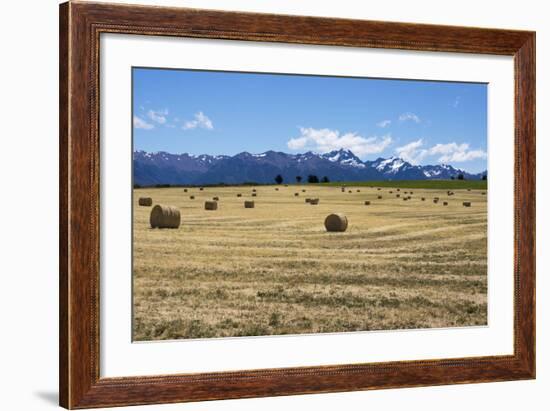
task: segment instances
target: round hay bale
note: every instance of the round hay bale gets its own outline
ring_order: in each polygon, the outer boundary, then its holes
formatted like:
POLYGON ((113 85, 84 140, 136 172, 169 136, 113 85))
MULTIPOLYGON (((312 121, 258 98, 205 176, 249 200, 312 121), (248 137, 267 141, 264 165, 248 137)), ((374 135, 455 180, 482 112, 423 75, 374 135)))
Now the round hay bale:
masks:
POLYGON ((257 195, 257 193, 252 193, 251 195, 252 197, 256 197, 257 195))
POLYGON ((244 203, 244 208, 254 208, 255 206, 255 205, 254 201, 248 200, 247 199, 244 203))
POLYGON ((219 201, 219 197, 217 196, 216 196, 212 198, 214 201, 219 201))
POLYGON ((207 201, 209 200, 205 201, 205 210, 217 210, 218 206, 218 202, 216 201, 207 201))
POLYGON ((349 190, 348 193, 352 193, 352 190, 349 190))
POLYGON ((411 196, 413 193, 413 191, 410 191, 411 196))
POLYGON ((202 191, 205 189, 202 187, 200 187, 199 190, 202 191))
POLYGON ((257 190, 256 189, 252 189, 252 192, 256 192, 257 190))
POLYGON ((184 190, 185 193, 189 191, 188 190, 186 187, 184 190))
POLYGON ((306 198, 305 201, 305 203, 310 203, 311 199, 312 198, 306 198))
POLYGON ((191 200, 195 199, 195 197, 196 196, 192 195, 189 197, 191 200))
POLYGON ((434 198, 433 201, 434 204, 437 204, 439 200, 440 199, 434 198))
POLYGON ((410 200, 412 197, 409 195, 407 198, 410 200))
POLYGON ((364 205, 370 205, 370 201, 366 201, 365 200, 364 205))
POLYGON ((358 192, 360 192, 360 189, 355 190, 358 192))
POLYGON ((448 204, 448 202, 444 201, 443 204, 443 206, 447 206, 448 204))
POLYGON ((295 191, 294 196, 299 196, 299 194, 300 193, 296 192, 295 191))
POLYGON ((310 198, 309 204, 314 205, 318 205, 319 203, 319 198, 312 198, 311 200, 310 198))
POLYGON ((396 194, 396 198, 399 198, 400 196, 400 194, 396 194))
POLYGON ((469 189, 468 187, 467 191, 471 191, 470 187, 469 189))
POLYGON ((238 192, 237 197, 242 197, 242 195, 243 194, 239 193, 238 192))
POLYGON ((346 231, 348 224, 347 217, 343 214, 339 213, 335 213, 327 216, 324 223, 327 231, 332 232, 342 232, 346 231))
POLYGON ((399 192, 401 190, 398 188, 395 190, 399 192))
POLYGON ((278 189, 276 186, 275 191, 279 191, 279 187, 278 189))
POLYGON ((389 191, 389 194, 393 194, 393 191, 389 191))
POLYGON ((300 190, 303 192, 306 192, 306 190, 304 189, 300 190))
POLYGON ((408 199, 408 197, 403 197, 403 201, 407 201, 408 199))
POLYGON ((382 199, 382 196, 380 195, 376 198, 381 199, 382 199))
POLYGON ((406 191, 404 191, 404 194, 408 194, 408 192, 406 191))
POLYGON ((423 197, 422 196, 421 201, 425 201, 425 197, 423 197))
POLYGON ((152 206, 152 198, 150 197, 140 197, 138 201, 139 206, 152 206))
POLYGON ((382 189, 379 187, 376 189, 379 191, 382 189))
POLYGON ((480 194, 485 195, 486 195, 486 192, 483 192, 480 194))
POLYGON ((152 208, 150 215, 150 224, 152 228, 178 228, 180 224, 180 212, 177 208, 173 206, 161 205, 157 204, 152 208))
POLYGON ((471 207, 471 202, 464 201, 463 204, 464 207, 471 207))

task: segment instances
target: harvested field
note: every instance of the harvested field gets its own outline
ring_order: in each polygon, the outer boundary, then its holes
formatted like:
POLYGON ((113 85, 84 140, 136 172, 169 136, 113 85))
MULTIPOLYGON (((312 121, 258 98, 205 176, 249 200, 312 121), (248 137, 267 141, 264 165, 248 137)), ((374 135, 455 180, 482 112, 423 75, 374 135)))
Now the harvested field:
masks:
MULTIPOLYGON (((379 200, 377 186, 345 184, 347 192, 342 192, 341 183, 333 185, 311 185, 267 186, 258 186, 254 208, 245 209, 242 202, 252 196, 241 187, 171 188, 143 188, 134 190, 133 334, 134 340, 150 340, 359 331, 483 325, 487 324, 487 196, 481 195, 487 188, 447 186, 429 190, 414 184, 414 195, 408 202, 390 195, 379 200), (169 204, 181 210, 181 226, 177 229, 165 230, 151 229, 149 223, 150 208, 137 206, 139 197, 152 197, 155 204, 169 204), (345 213, 349 223, 346 232, 327 232, 323 221, 331 213, 345 213), (304 189, 313 198, 320 198, 319 204, 311 208, 297 193, 304 189), (216 212, 204 210, 204 202, 218 196, 220 206, 216 212), (443 196, 447 199, 448 206, 420 200, 443 196), (447 197, 446 193, 451 187, 455 195, 447 197), (471 202, 471 207, 464 207, 462 202, 471 202)), ((383 185, 394 190, 399 186, 383 185)))

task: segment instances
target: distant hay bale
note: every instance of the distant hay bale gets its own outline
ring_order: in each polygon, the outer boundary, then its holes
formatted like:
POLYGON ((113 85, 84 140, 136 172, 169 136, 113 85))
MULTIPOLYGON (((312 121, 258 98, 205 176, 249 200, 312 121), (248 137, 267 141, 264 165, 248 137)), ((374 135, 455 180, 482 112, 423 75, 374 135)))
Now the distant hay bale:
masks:
POLYGON ((216 196, 212 198, 212 200, 217 201, 219 201, 219 197, 217 196, 216 196))
POLYGON ((422 196, 421 201, 425 201, 425 197, 423 197, 422 196))
POLYGON ((250 195, 253 197, 256 197, 257 195, 258 194, 254 192, 250 195))
POLYGON ((486 195, 486 192, 481 192, 482 195, 486 195))
POLYGON ((464 207, 471 207, 471 202, 464 201, 463 204, 464 207))
POLYGON ((348 193, 352 193, 352 190, 349 190, 348 193))
POLYGON ((396 191, 400 191, 399 187, 398 189, 397 187, 396 191))
POLYGON ((393 194, 393 191, 389 191, 389 194, 393 194))
POLYGON ((469 189, 468 187, 467 191, 471 191, 470 187, 469 189))
POLYGON ((276 186, 275 191, 279 191, 279 188, 277 187, 276 186))
POLYGON ((404 194, 408 194, 408 192, 406 191, 404 191, 404 194))
POLYGON ((413 193, 413 191, 410 191, 411 196, 413 193))
POLYGON ((447 206, 448 204, 448 202, 444 201, 443 204, 443 206, 447 206))
POLYGON ((407 198, 410 200, 412 197, 409 195, 407 198))
POLYGON ((376 189, 379 191, 382 189, 379 187, 376 189))
POLYGON ((140 197, 138 201, 139 206, 151 206, 152 204, 152 198, 150 197, 140 197))
POLYGON ((195 199, 195 197, 196 196, 192 195, 189 197, 191 200, 195 199))
POLYGON ((440 199, 434 198, 433 201, 434 204, 437 204, 439 200, 440 199))
POLYGON ((188 192, 188 189, 186 188, 185 187, 184 192, 188 192))
POLYGON ((199 190, 202 191, 205 189, 202 187, 200 187, 199 190))
POLYGON ((311 198, 306 198, 305 201, 305 203, 309 203, 311 200, 311 198))
POLYGON ((180 212, 177 208, 173 206, 161 205, 157 204, 152 208, 150 215, 150 224, 152 228, 178 228, 180 224, 180 212))
POLYGON ((244 208, 254 208, 255 206, 255 205, 254 201, 248 200, 247 199, 244 203, 244 208))
POLYGON ((327 231, 332 232, 342 232, 346 231, 348 224, 347 217, 343 214, 339 213, 335 213, 327 216, 324 223, 327 231))
POLYGON ((379 194, 377 198, 379 199, 382 199, 382 196, 380 195, 379 194))
POLYGON ((396 198, 399 198, 400 196, 400 194, 396 194, 396 198))
POLYGON ((207 200, 206 202, 205 200, 205 210, 217 210, 218 206, 218 202, 216 201, 211 201, 207 200))
POLYGON ((365 200, 364 205, 370 205, 370 201, 366 201, 365 200))
POLYGON ((252 189, 252 192, 256 192, 257 190, 256 189, 252 189))
POLYGON ((294 196, 299 196, 299 194, 300 193, 296 192, 295 191, 294 196))
POLYGON ((304 189, 300 190, 303 192, 306 192, 306 190, 304 189))
POLYGON ((243 194, 239 193, 238 192, 237 197, 242 197, 242 195, 243 194))
POLYGON ((310 198, 309 204, 314 205, 318 205, 319 203, 319 198, 312 198, 311 200, 310 198))
POLYGON ((407 201, 408 199, 408 197, 403 197, 403 201, 407 201))
POLYGON ((434 197, 434 201, 435 200, 439 201, 440 198, 438 197, 434 197))
POLYGON ((359 192, 362 190, 358 189, 355 191, 359 192))

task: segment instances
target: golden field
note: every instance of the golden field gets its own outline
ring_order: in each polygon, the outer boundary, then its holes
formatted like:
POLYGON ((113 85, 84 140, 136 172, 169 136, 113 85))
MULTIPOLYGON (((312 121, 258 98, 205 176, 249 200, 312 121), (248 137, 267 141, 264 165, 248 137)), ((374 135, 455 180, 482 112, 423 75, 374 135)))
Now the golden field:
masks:
MULTIPOLYGON (((335 332, 486 325, 487 321, 487 206, 482 190, 455 189, 452 197, 444 190, 414 188, 411 201, 396 197, 396 188, 371 188, 364 186, 348 186, 344 194, 338 186, 305 185, 283 186, 256 186, 257 197, 251 197, 252 187, 205 187, 203 192, 195 188, 148 188, 134 189, 133 259, 133 332, 134 340, 147 340, 335 332), (180 229, 151 229, 149 223, 150 207, 138 206, 138 197, 151 196, 154 204, 176 205, 181 213, 180 229), (334 212, 344 213, 350 222, 347 231, 342 233, 327 233, 323 224, 326 216, 334 212), (218 211, 204 211, 204 201, 219 196, 218 211), (306 197, 319 197, 319 205, 305 204, 306 197), (244 209, 244 200, 255 200, 255 209, 244 209), (472 207, 462 207, 462 201, 472 201, 472 207), (431 202, 435 196, 441 197, 438 205, 431 202)), ((401 188, 401 197, 411 189, 401 188)))

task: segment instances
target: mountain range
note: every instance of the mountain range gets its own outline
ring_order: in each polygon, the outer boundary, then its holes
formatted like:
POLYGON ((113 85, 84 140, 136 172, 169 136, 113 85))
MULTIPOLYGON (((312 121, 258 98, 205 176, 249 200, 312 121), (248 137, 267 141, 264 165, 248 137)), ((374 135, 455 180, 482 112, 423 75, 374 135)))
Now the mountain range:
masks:
POLYGON ((296 176, 302 176, 304 183, 310 173, 320 178, 326 176, 332 181, 407 180, 426 180, 455 178, 462 173, 465 179, 481 179, 487 172, 473 174, 446 164, 430 165, 414 165, 398 157, 380 158, 373 161, 362 161, 350 150, 340 149, 328 153, 320 154, 309 152, 301 154, 290 154, 282 152, 268 151, 258 154, 244 152, 231 156, 224 155, 214 156, 210 155, 172 154, 165 152, 150 153, 145 151, 133 151, 133 168, 134 184, 145 186, 160 184, 182 185, 233 184, 240 184, 248 182, 263 183, 274 183, 274 177, 280 174, 285 182, 296 182, 296 176))

